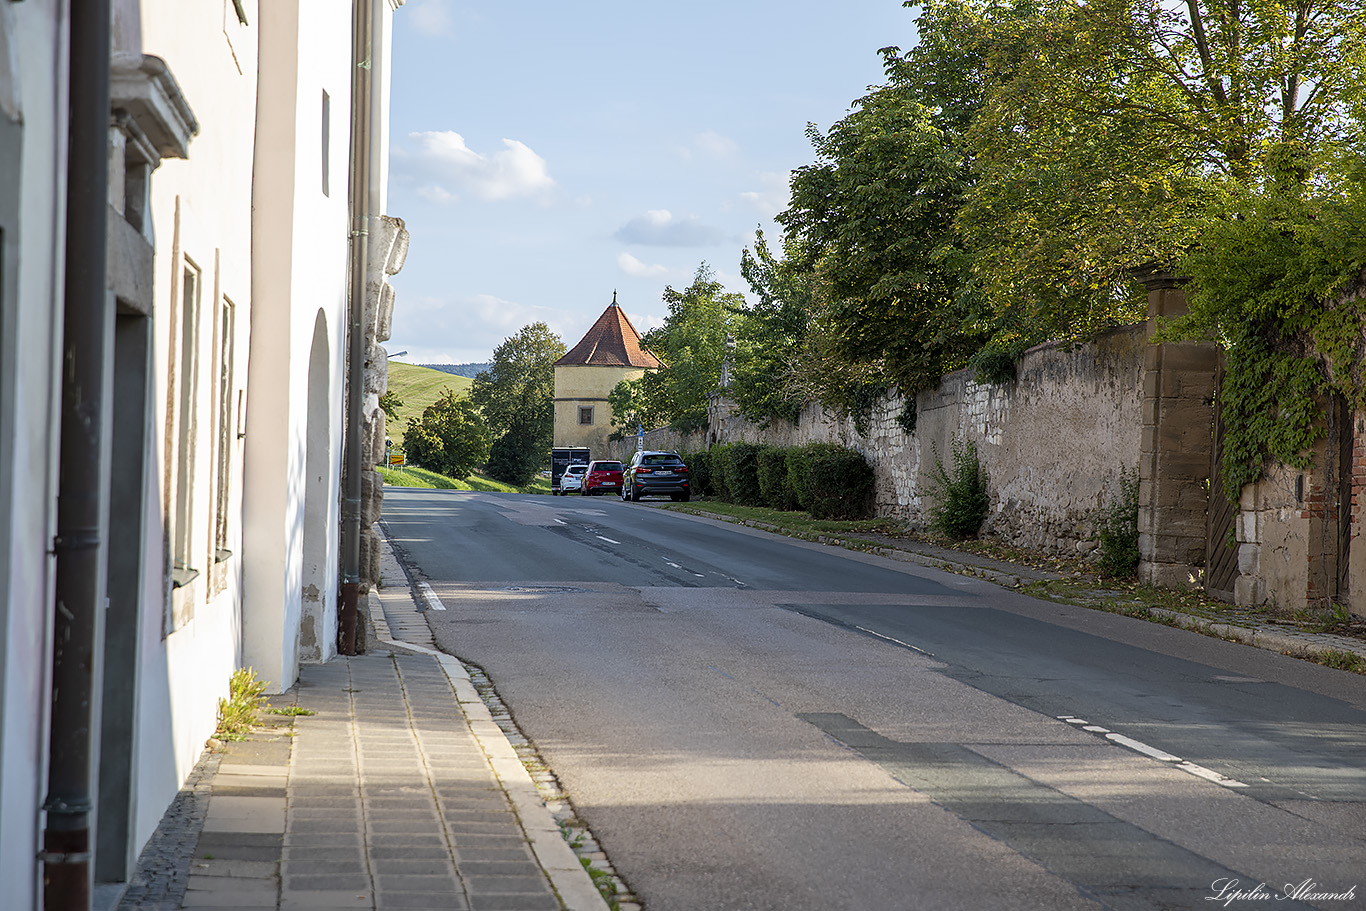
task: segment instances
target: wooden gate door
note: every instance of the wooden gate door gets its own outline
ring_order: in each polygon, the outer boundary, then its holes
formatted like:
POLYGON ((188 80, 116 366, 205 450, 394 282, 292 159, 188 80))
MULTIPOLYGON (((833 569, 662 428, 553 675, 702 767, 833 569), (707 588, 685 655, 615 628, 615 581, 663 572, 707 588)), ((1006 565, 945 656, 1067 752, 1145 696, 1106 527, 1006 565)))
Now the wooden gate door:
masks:
POLYGON ((1221 355, 1216 372, 1215 395, 1213 406, 1211 461, 1208 487, 1204 587, 1210 596, 1229 602, 1233 601, 1235 583, 1239 575, 1238 562, 1238 544, 1234 538, 1234 528, 1238 513, 1238 506, 1229 500, 1224 491, 1220 473, 1223 444, 1222 397, 1223 363, 1221 355))

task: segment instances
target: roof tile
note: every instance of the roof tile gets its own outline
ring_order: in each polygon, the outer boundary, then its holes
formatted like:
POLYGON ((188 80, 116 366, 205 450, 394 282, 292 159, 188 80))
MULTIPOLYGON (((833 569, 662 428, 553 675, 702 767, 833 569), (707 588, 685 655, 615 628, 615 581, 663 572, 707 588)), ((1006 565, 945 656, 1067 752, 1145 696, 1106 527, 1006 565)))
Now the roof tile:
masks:
POLYGON ((662 367, 661 362, 653 355, 642 348, 640 336, 616 301, 614 292, 613 301, 575 347, 555 362, 555 366, 626 366, 651 369, 662 367))

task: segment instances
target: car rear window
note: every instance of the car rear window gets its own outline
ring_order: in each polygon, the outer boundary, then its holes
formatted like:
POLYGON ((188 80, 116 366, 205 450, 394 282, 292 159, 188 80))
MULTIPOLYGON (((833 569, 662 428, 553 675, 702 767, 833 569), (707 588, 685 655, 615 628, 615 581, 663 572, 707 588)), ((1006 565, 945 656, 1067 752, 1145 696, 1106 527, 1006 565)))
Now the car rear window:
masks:
POLYGON ((584 465, 571 465, 566 471, 566 473, 576 475, 585 473, 588 467, 584 465))
POLYGON ((645 464, 674 464, 681 463, 681 458, 672 454, 651 454, 643 457, 642 462, 645 464))
POLYGON ((596 471, 621 471, 623 468, 622 463, 618 462, 600 462, 595 464, 594 469, 596 471))

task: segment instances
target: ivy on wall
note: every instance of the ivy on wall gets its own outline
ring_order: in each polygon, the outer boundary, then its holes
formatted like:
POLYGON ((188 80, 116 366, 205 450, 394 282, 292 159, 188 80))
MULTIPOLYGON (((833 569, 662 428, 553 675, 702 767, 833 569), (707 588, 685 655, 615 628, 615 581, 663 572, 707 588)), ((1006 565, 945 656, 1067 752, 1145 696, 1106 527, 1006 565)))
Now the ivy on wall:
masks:
POLYGON ((1235 503, 1243 486, 1257 480, 1268 462, 1281 462, 1302 470, 1309 465, 1309 450, 1325 435, 1324 406, 1329 396, 1340 395, 1355 407, 1366 406, 1366 296, 1361 293, 1366 260, 1366 191, 1358 174, 1335 188, 1313 188, 1302 180, 1273 180, 1260 192, 1235 188, 1224 203, 1223 217, 1210 220, 1199 246, 1184 254, 1178 270, 1188 278, 1189 313, 1164 327, 1157 340, 1201 339, 1219 342, 1228 354, 1221 396, 1225 447, 1221 476, 1225 494, 1235 503))

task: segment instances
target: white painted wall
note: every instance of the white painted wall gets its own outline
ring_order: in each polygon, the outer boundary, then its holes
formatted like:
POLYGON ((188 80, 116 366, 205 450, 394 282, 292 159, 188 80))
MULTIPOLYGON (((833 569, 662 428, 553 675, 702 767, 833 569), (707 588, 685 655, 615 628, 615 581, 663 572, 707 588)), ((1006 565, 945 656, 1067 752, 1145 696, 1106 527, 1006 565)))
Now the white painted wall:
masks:
MULTIPOLYGON (((146 434, 148 453, 134 756, 133 851, 144 845, 202 751, 232 670, 248 663, 278 691, 293 684, 301 659, 322 661, 335 653, 340 475, 347 288, 351 5, 333 0, 246 0, 247 27, 238 22, 231 2, 185 3, 181 0, 115 0, 115 48, 163 58, 200 125, 186 160, 166 159, 152 176, 149 210, 154 241, 152 406, 146 434), (181 275, 191 260, 202 273, 196 393, 192 404, 191 559, 200 577, 172 592, 166 531, 174 524, 176 446, 168 443, 179 412, 181 275), (227 551, 225 560, 216 553, 219 308, 228 299, 235 308, 227 551), (330 97, 330 123, 324 143, 322 92, 330 97), (319 597, 306 603, 302 591, 315 584, 319 597)), ((17 218, 23 233, 7 229, 0 313, 0 804, 0 875, 6 908, 34 908, 39 900, 37 853, 46 774, 53 566, 49 553, 55 522, 66 122, 66 3, 61 0, 0 3, 0 118, 24 120, 22 155, 0 159, 0 178, 21 194, 17 218)))
POLYGON ((236 312, 231 423, 236 424, 237 391, 247 389, 252 300, 251 199, 257 39, 254 2, 245 3, 250 26, 241 26, 228 3, 184 3, 177 0, 141 0, 141 51, 164 59, 200 124, 186 160, 166 159, 152 177, 151 210, 156 246, 154 295, 155 371, 152 464, 147 503, 141 655, 134 842, 140 846, 151 834, 215 728, 217 702, 240 658, 240 509, 243 444, 230 432, 229 549, 234 555, 219 566, 214 539, 218 405, 219 312, 226 299, 236 312), (176 404, 172 383, 185 382, 173 357, 180 341, 181 275, 191 261, 201 273, 200 317, 197 336, 197 389, 193 411, 192 551, 199 578, 170 595, 191 618, 167 633, 163 528, 174 506, 175 452, 164 444, 176 404))
POLYGON ((56 0, 32 0, 0 6, 1 82, 5 82, 0 118, 19 113, 23 121, 21 161, 0 162, 0 180, 19 180, 19 233, 7 232, 5 242, 17 246, 5 267, 17 269, 16 295, 0 298, 0 712, 0 873, 6 907, 29 908, 36 902, 39 811, 45 788, 53 563, 48 553, 55 530, 56 439, 60 333, 66 126, 65 4, 56 0))
POLYGON ((277 0, 260 10, 261 83, 271 87, 259 99, 256 130, 256 167, 253 198, 257 211, 254 244, 252 388, 248 396, 244 604, 244 659, 275 692, 293 685, 300 660, 324 660, 335 654, 339 506, 347 286, 347 178, 351 65, 350 5, 320 0, 277 0), (327 369, 314 378, 327 384, 312 395, 325 404, 323 417, 309 427, 309 367, 325 360, 327 369), (327 147, 328 193, 323 193, 322 93, 329 97, 330 119, 327 147), (327 460, 314 459, 314 477, 308 479, 308 447, 323 447, 327 460), (315 350, 314 337, 319 324, 326 351, 315 350), (306 503, 305 490, 321 493, 321 502, 306 503))

